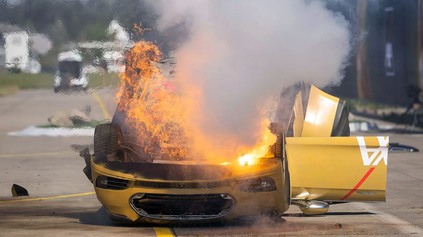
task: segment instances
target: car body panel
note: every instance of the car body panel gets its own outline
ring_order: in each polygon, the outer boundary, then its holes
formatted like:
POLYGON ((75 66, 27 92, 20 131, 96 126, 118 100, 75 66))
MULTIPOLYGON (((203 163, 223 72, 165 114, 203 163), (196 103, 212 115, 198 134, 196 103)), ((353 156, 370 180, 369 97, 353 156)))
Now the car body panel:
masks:
POLYGON ((324 92, 320 90, 315 86, 311 86, 307 108, 302 128, 301 137, 311 137, 315 136, 326 137, 330 137, 332 130, 336 112, 339 101, 339 98, 335 97, 324 92))
POLYGON ((295 120, 293 122, 293 135, 294 137, 298 137, 301 136, 303 128, 304 120, 304 116, 302 99, 302 95, 301 91, 297 93, 294 104, 293 109, 294 116, 295 120))
POLYGON ((310 200, 353 201, 385 201, 385 196, 387 169, 388 137, 292 137, 286 139, 286 147, 290 173, 291 177, 292 195, 293 198, 310 200))

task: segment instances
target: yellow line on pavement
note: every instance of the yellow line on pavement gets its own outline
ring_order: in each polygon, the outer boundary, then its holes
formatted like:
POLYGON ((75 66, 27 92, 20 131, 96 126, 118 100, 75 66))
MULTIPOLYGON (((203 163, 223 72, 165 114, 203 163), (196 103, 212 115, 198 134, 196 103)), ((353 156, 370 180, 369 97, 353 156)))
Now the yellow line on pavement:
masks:
POLYGON ((96 91, 95 90, 92 94, 95 100, 96 100, 102 111, 104 118, 108 120, 112 118, 111 117, 106 108, 102 100, 96 91))
MULTIPOLYGON (((18 203, 23 202, 37 201, 48 200, 58 199, 76 197, 84 196, 93 195, 96 193, 94 192, 86 192, 82 193, 64 195, 46 197, 34 198, 29 198, 14 200, 0 200, 0 204, 18 203)), ((173 232, 170 228, 158 227, 154 227, 154 230, 157 236, 158 237, 175 237, 175 236, 173 232)))
POLYGON ((170 228, 154 227, 154 231, 155 231, 157 236, 160 237, 175 237, 175 235, 173 233, 170 228))
POLYGON ((27 202, 32 201, 38 201, 47 200, 58 199, 75 197, 86 196, 95 194, 95 192, 86 192, 82 193, 73 194, 54 196, 46 197, 34 198, 30 198, 14 200, 5 200, 1 201, 0 199, 0 204, 9 203, 27 202))

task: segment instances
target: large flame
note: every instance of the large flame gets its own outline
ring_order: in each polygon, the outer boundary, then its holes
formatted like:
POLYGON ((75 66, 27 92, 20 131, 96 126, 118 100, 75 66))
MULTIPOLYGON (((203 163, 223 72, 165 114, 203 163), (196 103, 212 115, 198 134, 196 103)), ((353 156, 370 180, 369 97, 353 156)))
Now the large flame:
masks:
POLYGON ((191 121, 205 115, 199 114, 196 109, 201 105, 203 88, 187 87, 181 87, 185 90, 189 89, 189 93, 177 91, 175 78, 167 78, 159 65, 162 55, 157 46, 150 42, 136 42, 134 47, 127 53, 126 58, 127 62, 126 71, 120 75, 121 83, 117 96, 120 109, 125 111, 128 122, 135 131, 136 137, 134 142, 143 148, 144 152, 154 158, 163 159, 188 159, 205 160, 216 163, 221 163, 238 159, 239 165, 253 165, 261 158, 268 154, 270 145, 275 143, 276 138, 268 129, 269 121, 264 119, 257 134, 260 138, 258 143, 252 147, 237 143, 236 136, 230 137, 216 137, 217 135, 206 132, 191 121))
POLYGON ((175 158, 185 156, 185 138, 181 124, 184 119, 183 109, 181 107, 180 98, 170 84, 169 79, 164 77, 158 65, 158 63, 162 56, 157 46, 150 42, 146 42, 140 41, 126 55, 127 64, 125 72, 120 75, 121 81, 121 85, 118 92, 119 108, 125 111, 127 115, 128 122, 136 131, 136 143, 144 148, 144 152, 154 157, 164 157, 175 158))

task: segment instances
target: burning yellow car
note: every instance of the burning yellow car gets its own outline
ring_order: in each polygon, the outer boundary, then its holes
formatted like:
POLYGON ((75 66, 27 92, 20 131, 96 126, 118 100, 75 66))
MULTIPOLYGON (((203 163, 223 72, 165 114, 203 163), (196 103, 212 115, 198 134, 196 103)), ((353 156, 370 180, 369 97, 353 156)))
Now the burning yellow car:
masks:
POLYGON ((131 128, 125 122, 125 115, 118 109, 111 123, 98 125, 95 130, 94 141, 94 155, 87 150, 80 152, 86 163, 84 173, 93 184, 98 199, 103 205, 112 219, 120 221, 139 222, 180 222, 228 220, 271 213, 280 215, 286 211, 291 204, 298 205, 305 214, 321 214, 327 212, 330 204, 342 202, 359 201, 385 201, 385 195, 389 138, 382 136, 367 137, 361 136, 349 137, 348 110, 345 102, 312 86, 307 94, 300 90, 296 95, 290 119, 285 129, 275 132, 278 138, 275 144, 269 147, 267 154, 253 161, 248 156, 240 157, 237 162, 213 162, 202 160, 175 158, 157 158, 146 151, 145 147, 131 137, 131 128))

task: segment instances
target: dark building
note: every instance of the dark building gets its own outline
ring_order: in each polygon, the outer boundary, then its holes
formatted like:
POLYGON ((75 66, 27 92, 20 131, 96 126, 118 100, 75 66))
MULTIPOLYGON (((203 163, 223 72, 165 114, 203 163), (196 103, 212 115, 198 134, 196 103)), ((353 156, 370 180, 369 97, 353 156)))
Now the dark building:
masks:
POLYGON ((354 46, 349 66, 345 70, 345 78, 340 86, 332 89, 333 94, 346 98, 355 98, 388 104, 405 106, 409 104, 411 99, 408 94, 407 88, 411 85, 422 87, 422 67, 423 63, 422 50, 423 45, 422 40, 422 0, 356 0, 348 1, 349 15, 345 8, 345 3, 343 3, 344 10, 335 4, 328 4, 335 11, 340 11, 350 21, 353 37, 352 42, 354 46))

